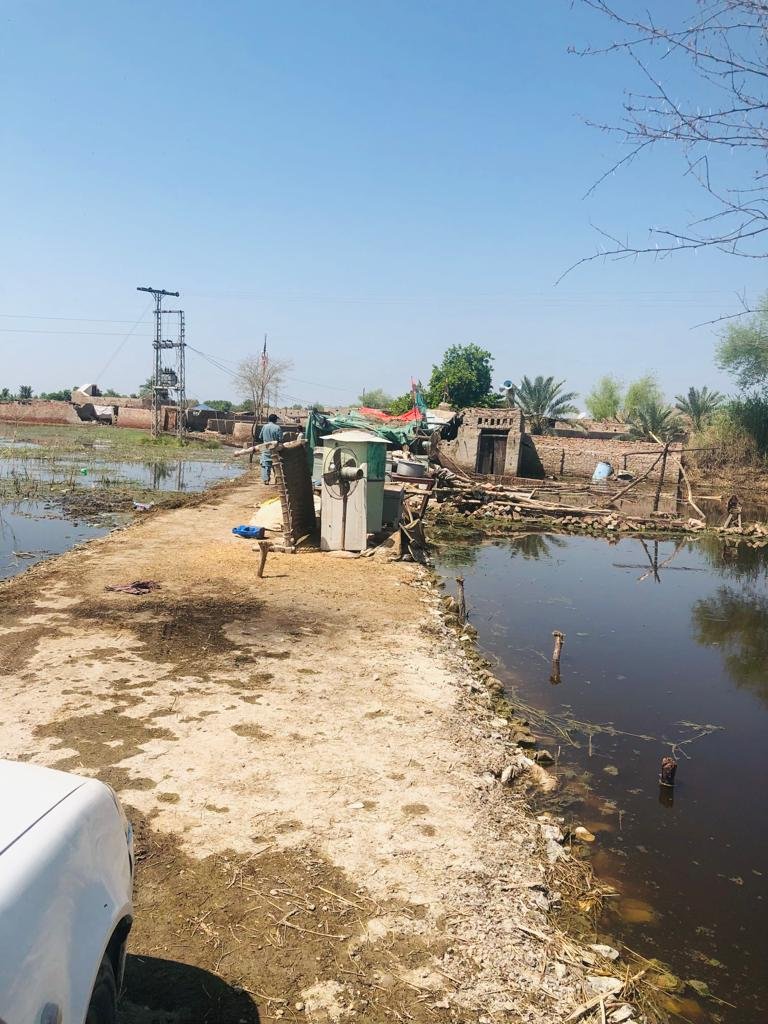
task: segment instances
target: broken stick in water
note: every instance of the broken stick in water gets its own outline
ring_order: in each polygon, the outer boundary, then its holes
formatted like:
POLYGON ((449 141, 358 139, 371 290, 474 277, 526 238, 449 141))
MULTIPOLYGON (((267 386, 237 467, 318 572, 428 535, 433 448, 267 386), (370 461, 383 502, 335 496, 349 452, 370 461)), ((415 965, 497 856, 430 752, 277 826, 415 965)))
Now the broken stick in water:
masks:
POLYGON ((662 757, 659 781, 662 786, 673 787, 675 783, 675 775, 678 763, 675 759, 669 756, 662 757))
POLYGON ((554 639, 554 646, 552 658, 552 669, 550 679, 551 683, 560 683, 561 679, 560 670, 560 658, 563 645, 565 638, 565 634, 558 630, 554 630, 552 634, 554 639))
POLYGON ((467 612, 463 577, 456 577, 457 591, 457 613, 459 621, 462 625, 466 624, 467 618, 467 612))

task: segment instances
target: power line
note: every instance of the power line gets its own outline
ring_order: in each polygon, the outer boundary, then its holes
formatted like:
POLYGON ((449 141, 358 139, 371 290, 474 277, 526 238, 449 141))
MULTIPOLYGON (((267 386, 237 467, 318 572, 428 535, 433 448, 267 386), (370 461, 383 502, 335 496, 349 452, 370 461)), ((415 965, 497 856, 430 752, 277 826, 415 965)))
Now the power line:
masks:
POLYGON ((98 337, 113 336, 122 337, 123 331, 111 332, 77 331, 63 330, 56 330, 20 329, 0 328, 0 332, 5 333, 24 333, 62 335, 86 335, 98 337))
MULTIPOLYGON (((34 319, 90 323, 100 323, 125 324, 134 323, 131 319, 120 320, 116 319, 98 319, 82 317, 69 317, 42 315, 14 314, 0 313, 0 317, 8 319, 34 319)), ((148 324, 152 322, 147 321, 148 324)))
POLYGON ((147 305, 137 321, 133 325, 116 348, 112 355, 96 378, 96 384, 100 381, 108 369, 112 364, 128 340, 132 335, 136 328, 142 321, 142 319, 151 306, 151 301, 147 305))

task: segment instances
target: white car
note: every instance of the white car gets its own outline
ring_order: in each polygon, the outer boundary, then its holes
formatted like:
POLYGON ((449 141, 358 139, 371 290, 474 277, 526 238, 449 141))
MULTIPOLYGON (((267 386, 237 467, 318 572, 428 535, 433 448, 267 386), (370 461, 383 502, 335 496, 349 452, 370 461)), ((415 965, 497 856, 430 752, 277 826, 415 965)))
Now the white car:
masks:
POLYGON ((114 1024, 128 936, 132 923, 133 831, 112 789, 99 781, 30 764, 0 760, 0 1024, 114 1024))

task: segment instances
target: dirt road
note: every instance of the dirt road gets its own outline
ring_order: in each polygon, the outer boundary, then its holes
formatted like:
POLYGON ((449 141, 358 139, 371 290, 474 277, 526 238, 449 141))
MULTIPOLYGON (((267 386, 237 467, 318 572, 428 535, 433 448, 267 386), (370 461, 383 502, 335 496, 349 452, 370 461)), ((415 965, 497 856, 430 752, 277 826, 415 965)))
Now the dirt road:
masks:
POLYGON ((468 690, 466 664, 437 615, 436 600, 414 566, 335 558, 320 554, 270 555, 264 579, 257 579, 252 544, 233 538, 230 527, 249 520, 263 490, 250 483, 214 493, 198 504, 162 513, 33 569, 0 588, 2 687, 0 754, 97 776, 111 783, 129 808, 138 834, 136 914, 123 1015, 124 1022, 274 1021, 556 1021, 581 999, 578 971, 556 969, 541 936, 549 927, 542 903, 541 836, 521 797, 488 782, 487 769, 499 756, 499 736, 484 702, 468 690), (143 598, 104 591, 108 584, 157 579, 161 589, 143 598))

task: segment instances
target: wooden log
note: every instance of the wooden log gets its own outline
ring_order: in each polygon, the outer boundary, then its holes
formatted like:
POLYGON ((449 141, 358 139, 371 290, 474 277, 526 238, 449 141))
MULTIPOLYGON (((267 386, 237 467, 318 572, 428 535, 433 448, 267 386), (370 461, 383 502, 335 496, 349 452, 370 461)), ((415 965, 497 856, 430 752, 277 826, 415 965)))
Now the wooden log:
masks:
POLYGON ((257 572, 258 579, 263 577, 267 556, 270 549, 270 542, 265 540, 257 541, 260 554, 259 564, 257 572))
POLYGON ((656 459, 648 468, 644 473, 637 477, 625 487, 612 496, 606 503, 607 504, 613 503, 619 498, 626 494, 638 484, 648 477, 658 463, 661 459, 663 453, 660 453, 656 459))
POLYGON ((662 452, 660 473, 654 497, 653 511, 657 512, 659 508, 661 494, 665 475, 669 449, 669 443, 666 443, 662 452))

